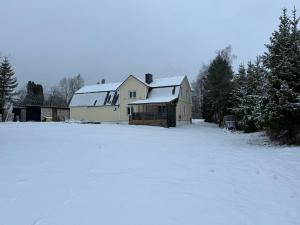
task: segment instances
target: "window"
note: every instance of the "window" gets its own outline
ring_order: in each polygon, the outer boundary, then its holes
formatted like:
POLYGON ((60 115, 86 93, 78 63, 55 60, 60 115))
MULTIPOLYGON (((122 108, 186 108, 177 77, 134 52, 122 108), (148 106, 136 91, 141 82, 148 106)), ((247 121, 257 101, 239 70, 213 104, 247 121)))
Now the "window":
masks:
POLYGON ((158 112, 161 113, 165 113, 166 111, 166 106, 158 106, 158 112))
POLYGON ((127 107, 127 115, 132 115, 133 112, 134 114, 134 107, 133 106, 131 107, 127 107))
POLYGON ((136 98, 136 91, 130 91, 129 94, 129 98, 136 98))

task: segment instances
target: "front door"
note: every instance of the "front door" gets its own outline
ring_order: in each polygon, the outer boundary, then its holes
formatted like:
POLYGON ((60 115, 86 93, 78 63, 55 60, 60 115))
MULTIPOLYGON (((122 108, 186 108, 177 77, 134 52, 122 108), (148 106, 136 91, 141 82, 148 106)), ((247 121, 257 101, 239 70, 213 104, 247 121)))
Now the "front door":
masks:
POLYGON ((168 127, 176 127, 176 104, 168 104, 167 107, 167 121, 168 127))

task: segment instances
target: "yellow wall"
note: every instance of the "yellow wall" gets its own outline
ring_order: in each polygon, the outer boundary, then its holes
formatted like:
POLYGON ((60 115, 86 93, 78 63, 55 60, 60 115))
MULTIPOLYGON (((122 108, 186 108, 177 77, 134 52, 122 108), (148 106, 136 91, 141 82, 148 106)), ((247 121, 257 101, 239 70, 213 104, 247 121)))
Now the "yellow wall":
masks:
POLYGON ((119 110, 118 106, 100 106, 98 107, 71 107, 70 110, 70 116, 71 120, 79 121, 100 122, 118 122, 119 120, 119 110))
POLYGON ((187 79, 187 77, 185 77, 181 85, 181 90, 180 90, 178 102, 176 108, 176 120, 179 121, 190 121, 190 120, 192 117, 192 109, 191 90, 190 85, 187 79))
POLYGON ((129 103, 139 100, 144 99, 146 99, 148 88, 146 85, 132 76, 129 76, 125 82, 119 87, 120 100, 120 120, 123 121, 127 121, 128 123, 129 117, 127 113, 127 107, 129 103), (129 98, 129 92, 132 91, 136 91, 136 98, 129 98))

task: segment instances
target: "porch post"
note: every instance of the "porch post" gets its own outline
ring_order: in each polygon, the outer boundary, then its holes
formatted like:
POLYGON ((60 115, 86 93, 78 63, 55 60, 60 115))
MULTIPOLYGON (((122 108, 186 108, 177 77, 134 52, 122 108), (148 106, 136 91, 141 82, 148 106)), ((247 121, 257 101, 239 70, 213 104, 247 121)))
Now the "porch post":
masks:
POLYGON ((167 116, 166 117, 167 123, 167 127, 169 127, 169 105, 167 102, 166 106, 166 110, 167 116))

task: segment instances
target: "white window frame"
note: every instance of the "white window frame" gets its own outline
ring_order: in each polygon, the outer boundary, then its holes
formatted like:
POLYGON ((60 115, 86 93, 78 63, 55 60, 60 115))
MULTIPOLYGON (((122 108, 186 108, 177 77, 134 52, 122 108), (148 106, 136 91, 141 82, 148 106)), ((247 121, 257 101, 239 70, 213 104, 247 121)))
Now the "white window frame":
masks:
POLYGON ((127 114, 128 116, 132 115, 133 112, 134 114, 134 107, 132 106, 127 106, 127 114), (129 113, 128 114, 128 112, 129 112, 129 113))
POLYGON ((137 91, 135 90, 130 91, 128 93, 129 99, 135 99, 137 96, 137 91))

